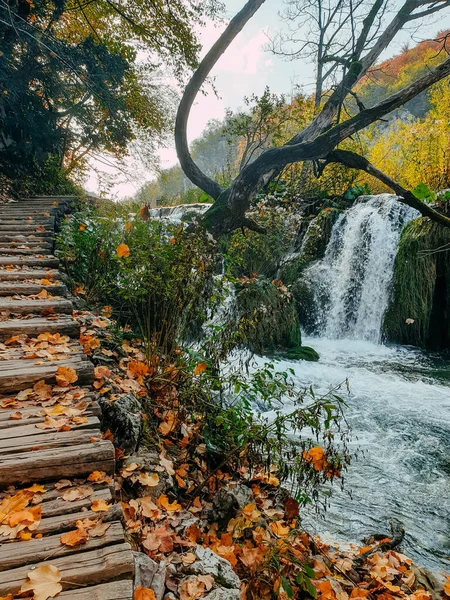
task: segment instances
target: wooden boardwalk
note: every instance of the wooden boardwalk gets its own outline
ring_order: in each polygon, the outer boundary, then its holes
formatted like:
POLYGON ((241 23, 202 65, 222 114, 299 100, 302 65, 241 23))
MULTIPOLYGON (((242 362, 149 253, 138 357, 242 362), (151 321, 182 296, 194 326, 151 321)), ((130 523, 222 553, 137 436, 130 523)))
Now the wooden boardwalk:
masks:
POLYGON ((6 520, 0 509, 0 597, 17 593, 31 570, 43 564, 53 565, 60 570, 63 590, 57 597, 69 600, 132 600, 134 565, 130 545, 125 542, 120 505, 114 505, 112 497, 113 481, 87 484, 95 490, 87 497, 70 501, 63 498, 65 490, 58 480, 83 480, 96 470, 113 476, 115 467, 114 448, 111 442, 101 439, 98 404, 92 401, 90 384, 93 380, 93 367, 78 341, 79 325, 72 317, 72 304, 58 268, 59 264, 53 253, 55 226, 70 207, 72 199, 67 197, 41 197, 0 205, 0 492, 12 493, 36 483, 44 485, 45 492, 39 494, 37 499, 42 509, 41 519, 32 539, 9 539, 1 529, 6 520), (55 385, 59 367, 73 368, 78 378, 76 386, 85 386, 73 400, 88 402, 79 423, 71 421, 70 428, 40 428, 46 417, 45 408, 53 405, 46 397, 43 401, 33 389, 38 382, 55 385), (75 522, 81 519, 99 519, 110 524, 104 535, 90 538, 86 543, 74 547, 61 544, 61 534, 76 529, 75 522), (36 338, 42 334, 69 336, 61 353, 33 352, 37 344, 36 338), (100 513, 90 510, 95 500, 103 500, 112 506, 109 510, 100 513))

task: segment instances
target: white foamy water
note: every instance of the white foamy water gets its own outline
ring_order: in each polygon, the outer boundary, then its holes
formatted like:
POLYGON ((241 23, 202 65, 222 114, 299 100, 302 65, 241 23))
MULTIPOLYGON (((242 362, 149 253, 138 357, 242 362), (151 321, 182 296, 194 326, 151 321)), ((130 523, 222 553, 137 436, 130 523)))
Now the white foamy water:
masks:
POLYGON ((389 194, 383 194, 376 196, 363 196, 351 208, 340 215, 333 227, 330 241, 323 259, 313 264, 304 275, 311 281, 319 308, 317 330, 323 336, 329 338, 351 338, 379 342, 381 337, 381 330, 383 319, 389 300, 390 286, 401 230, 404 224, 418 215, 416 211, 397 201, 396 196, 389 194))
POLYGON ((345 492, 336 488, 332 496, 330 508, 322 519, 312 513, 305 516, 307 526, 316 532, 349 541, 360 541, 362 537, 375 533, 388 532, 389 518, 394 517, 402 522, 407 532, 403 549, 420 563, 437 571, 450 569, 450 395, 448 384, 450 377, 448 362, 437 356, 427 355, 416 349, 401 347, 388 347, 364 341, 341 339, 310 338, 303 341, 318 351, 321 357, 318 363, 299 361, 282 361, 277 365, 279 369, 293 368, 299 388, 313 386, 316 393, 325 393, 348 378, 350 385, 350 395, 343 386, 341 395, 348 404, 345 414, 352 431, 351 451, 357 454, 345 476, 345 492))

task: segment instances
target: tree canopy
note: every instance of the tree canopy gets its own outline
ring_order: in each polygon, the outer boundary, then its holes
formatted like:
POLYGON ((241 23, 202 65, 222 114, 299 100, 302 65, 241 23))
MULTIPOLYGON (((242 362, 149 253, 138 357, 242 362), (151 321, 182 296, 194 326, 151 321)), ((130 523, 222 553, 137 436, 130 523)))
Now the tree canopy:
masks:
POLYGON ((214 2, 176 0, 172 2, 137 0, 123 6, 110 0, 0 0, 0 36, 2 52, 0 56, 0 151, 1 173, 6 180, 29 174, 50 161, 70 171, 81 168, 92 151, 105 151, 122 158, 139 128, 159 136, 170 127, 170 115, 164 94, 159 93, 157 74, 161 64, 177 76, 196 66, 199 47, 194 31, 203 14, 217 6, 214 2), (139 53, 144 53, 148 59, 145 69, 138 63, 139 53))

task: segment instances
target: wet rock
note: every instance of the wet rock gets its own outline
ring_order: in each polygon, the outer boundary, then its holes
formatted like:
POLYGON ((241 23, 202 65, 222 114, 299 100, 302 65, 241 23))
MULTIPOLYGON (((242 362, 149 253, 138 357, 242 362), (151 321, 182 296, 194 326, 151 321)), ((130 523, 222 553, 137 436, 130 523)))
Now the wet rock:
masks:
POLYGON ((208 522, 218 522, 220 527, 226 524, 231 518, 235 517, 238 511, 248 504, 252 503, 254 499, 252 491, 246 485, 239 485, 234 487, 222 488, 218 491, 213 500, 211 506, 204 515, 208 522))
POLYGON ((216 588, 205 596, 204 595, 204 600, 240 600, 240 591, 236 589, 231 590, 224 588, 216 588))
POLYGON ((140 437, 142 417, 141 412, 141 407, 137 399, 131 394, 125 394, 115 401, 111 402, 101 397, 98 401, 102 410, 102 424, 104 429, 108 429, 112 432, 116 446, 125 451, 126 453, 135 451, 138 445, 140 437))
POLYGON ((135 587, 141 586, 152 589, 157 600, 162 600, 164 596, 166 573, 166 565, 165 560, 158 564, 146 555, 140 552, 133 552, 135 565, 135 579, 134 583, 135 587))
POLYGON ((239 590, 240 586, 240 582, 239 578, 234 571, 229 561, 219 556, 209 549, 198 545, 195 551, 197 560, 189 566, 189 573, 197 575, 212 575, 217 583, 224 587, 228 588, 228 591, 233 588, 239 590))

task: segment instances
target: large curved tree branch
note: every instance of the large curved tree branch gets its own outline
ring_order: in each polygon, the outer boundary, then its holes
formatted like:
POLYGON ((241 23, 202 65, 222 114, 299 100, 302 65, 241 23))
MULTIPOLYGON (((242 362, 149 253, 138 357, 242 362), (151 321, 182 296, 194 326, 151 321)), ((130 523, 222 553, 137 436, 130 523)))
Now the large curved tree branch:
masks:
POLYGON ((244 7, 230 22, 225 30, 203 59, 195 72, 186 87, 178 109, 175 128, 175 141, 178 158, 183 170, 190 180, 216 200, 223 191, 222 187, 202 172, 194 162, 190 154, 187 139, 187 123, 190 111, 194 100, 205 80, 218 60, 245 25, 266 0, 249 0, 244 7))
POLYGON ((326 164, 339 163, 351 168, 362 170, 375 177, 395 192, 399 196, 400 196, 405 204, 417 210, 423 215, 444 226, 450 227, 450 218, 435 210, 429 205, 424 203, 417 199, 411 191, 407 190, 397 182, 381 171, 373 165, 365 158, 353 152, 341 150, 333 150, 326 158, 326 164))
POLYGON ((291 163, 308 160, 315 160, 326 157, 341 142, 404 104, 438 81, 450 74, 450 57, 440 65, 417 80, 373 107, 367 109, 350 119, 330 129, 313 140, 292 145, 286 145, 268 150, 261 155, 241 172, 227 191, 227 198, 228 214, 222 209, 223 222, 208 223, 209 211, 205 213, 206 222, 213 232, 217 234, 235 227, 243 217, 257 191, 262 188, 273 172, 291 163))

